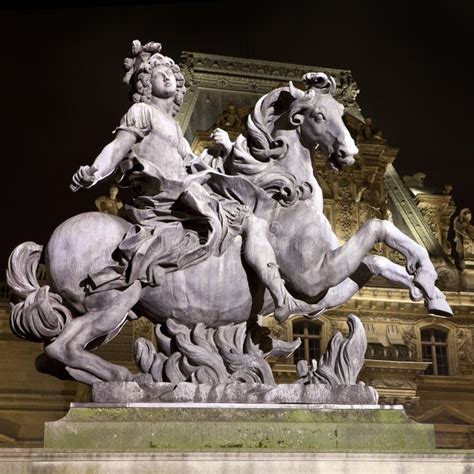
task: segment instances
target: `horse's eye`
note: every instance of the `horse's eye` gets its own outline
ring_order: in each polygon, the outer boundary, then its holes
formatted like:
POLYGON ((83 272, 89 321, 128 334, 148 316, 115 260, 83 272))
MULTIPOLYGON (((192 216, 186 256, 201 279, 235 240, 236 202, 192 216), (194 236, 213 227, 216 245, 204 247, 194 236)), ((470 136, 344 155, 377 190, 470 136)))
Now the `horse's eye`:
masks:
POLYGON ((314 117, 315 121, 320 122, 325 120, 325 118, 324 114, 323 114, 319 112, 317 113, 315 113, 314 117))

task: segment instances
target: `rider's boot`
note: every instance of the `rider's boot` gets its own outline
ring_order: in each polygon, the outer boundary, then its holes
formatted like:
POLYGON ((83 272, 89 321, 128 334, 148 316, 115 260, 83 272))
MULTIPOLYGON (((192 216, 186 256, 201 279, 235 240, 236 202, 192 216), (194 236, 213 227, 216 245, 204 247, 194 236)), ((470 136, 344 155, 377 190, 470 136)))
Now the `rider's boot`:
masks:
POLYGON ((310 314, 314 313, 314 308, 313 306, 295 298, 289 293, 285 286, 284 281, 281 277, 278 267, 275 263, 267 263, 267 269, 261 277, 262 281, 270 293, 275 305, 274 316, 277 321, 282 322, 286 320, 292 314, 310 314))

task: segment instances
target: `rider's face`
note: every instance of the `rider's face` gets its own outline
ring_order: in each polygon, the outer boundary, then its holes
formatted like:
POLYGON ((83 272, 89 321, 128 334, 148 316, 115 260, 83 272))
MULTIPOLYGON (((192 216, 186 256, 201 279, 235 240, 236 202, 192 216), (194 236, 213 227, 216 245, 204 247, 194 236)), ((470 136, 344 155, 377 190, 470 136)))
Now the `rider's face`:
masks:
POLYGON ((154 68, 151 79, 152 90, 152 94, 156 97, 166 99, 174 96, 176 92, 176 79, 173 73, 169 67, 163 65, 158 67, 154 68))

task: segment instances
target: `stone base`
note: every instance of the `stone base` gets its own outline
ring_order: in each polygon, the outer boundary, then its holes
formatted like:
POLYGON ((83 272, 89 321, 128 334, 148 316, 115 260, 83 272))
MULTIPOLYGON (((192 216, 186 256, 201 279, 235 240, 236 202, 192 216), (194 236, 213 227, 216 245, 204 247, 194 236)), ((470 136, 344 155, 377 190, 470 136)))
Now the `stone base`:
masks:
POLYGON ((378 394, 373 387, 362 385, 343 385, 333 386, 321 384, 289 384, 267 385, 259 383, 232 383, 215 385, 199 384, 183 382, 176 384, 151 382, 138 384, 137 382, 101 382, 93 384, 92 390, 92 402, 97 403, 138 403, 142 402, 151 403, 165 402, 178 403, 271 403, 282 404, 292 403, 354 405, 376 405, 378 401, 378 394))
POLYGON ((405 454, 315 453, 182 453, 130 453, 70 452, 41 449, 0 449, 0 472, 16 474, 38 473, 51 474, 123 474, 127 473, 154 474, 160 473, 173 474, 223 474, 261 473, 284 474, 293 473, 372 474, 388 473, 407 474, 470 474, 474 472, 474 453, 444 451, 427 454, 405 454))
POLYGON ((419 424, 409 419, 404 412, 402 406, 295 405, 255 404, 152 404, 73 404, 67 415, 59 421, 46 423, 44 448, 64 449, 124 451, 182 451, 186 452, 207 451, 233 451, 340 452, 424 452, 434 450, 434 425, 419 424))

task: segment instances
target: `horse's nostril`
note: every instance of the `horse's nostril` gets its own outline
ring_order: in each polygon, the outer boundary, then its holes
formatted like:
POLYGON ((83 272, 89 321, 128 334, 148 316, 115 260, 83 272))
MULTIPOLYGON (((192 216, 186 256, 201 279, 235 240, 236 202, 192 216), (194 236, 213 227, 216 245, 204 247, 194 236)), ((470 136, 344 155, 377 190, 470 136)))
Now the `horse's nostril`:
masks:
POLYGON ((338 158, 344 158, 348 155, 346 151, 346 150, 340 148, 339 150, 338 148, 337 154, 338 158))

